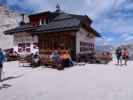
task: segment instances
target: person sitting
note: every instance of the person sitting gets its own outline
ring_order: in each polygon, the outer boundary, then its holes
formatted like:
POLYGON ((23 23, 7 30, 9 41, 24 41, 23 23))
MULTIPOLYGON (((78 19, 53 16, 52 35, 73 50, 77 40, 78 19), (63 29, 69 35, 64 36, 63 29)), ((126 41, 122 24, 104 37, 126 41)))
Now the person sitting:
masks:
POLYGON ((40 57, 38 53, 37 53, 33 55, 32 56, 32 64, 35 68, 36 67, 40 65, 40 57))
POLYGON ((67 51, 63 53, 62 56, 62 64, 64 67, 68 67, 73 66, 73 63, 70 55, 68 51, 67 51))
POLYGON ((55 51, 51 53, 50 58, 55 61, 56 61, 60 58, 59 57, 58 51, 55 51))
POLYGON ((50 56, 50 60, 51 58, 52 60, 56 66, 60 64, 61 63, 60 58, 58 51, 57 52, 56 50, 52 52, 50 56))

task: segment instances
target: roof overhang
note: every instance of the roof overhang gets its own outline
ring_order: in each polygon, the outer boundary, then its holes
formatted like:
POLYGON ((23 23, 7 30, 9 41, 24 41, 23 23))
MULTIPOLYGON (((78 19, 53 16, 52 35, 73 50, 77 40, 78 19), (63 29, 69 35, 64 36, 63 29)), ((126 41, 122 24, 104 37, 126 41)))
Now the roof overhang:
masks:
POLYGON ((80 28, 78 27, 68 27, 66 28, 62 28, 54 29, 46 30, 36 31, 33 33, 37 34, 41 34, 50 33, 54 33, 59 32, 57 33, 66 32, 72 31, 75 32, 79 31, 80 28))
POLYGON ((4 32, 5 35, 12 35, 16 33, 25 32, 27 32, 32 33, 36 28, 37 27, 27 26, 21 25, 23 26, 19 26, 15 28, 5 31, 4 32))
POLYGON ((99 33, 95 30, 89 25, 85 23, 81 23, 81 26, 85 28, 87 31, 92 33, 97 37, 101 37, 100 33, 99 33))

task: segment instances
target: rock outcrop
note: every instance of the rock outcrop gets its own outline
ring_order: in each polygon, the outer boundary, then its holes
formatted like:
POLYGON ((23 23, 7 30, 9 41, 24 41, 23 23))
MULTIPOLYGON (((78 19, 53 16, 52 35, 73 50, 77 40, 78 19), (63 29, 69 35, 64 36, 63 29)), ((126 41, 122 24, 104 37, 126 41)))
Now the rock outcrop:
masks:
POLYGON ((4 31, 15 27, 19 25, 19 21, 20 22, 22 18, 21 13, 20 13, 13 11, 2 5, 0 5, 0 48, 4 49, 8 49, 13 47, 13 36, 9 35, 4 35, 3 31, 4 33, 4 31))

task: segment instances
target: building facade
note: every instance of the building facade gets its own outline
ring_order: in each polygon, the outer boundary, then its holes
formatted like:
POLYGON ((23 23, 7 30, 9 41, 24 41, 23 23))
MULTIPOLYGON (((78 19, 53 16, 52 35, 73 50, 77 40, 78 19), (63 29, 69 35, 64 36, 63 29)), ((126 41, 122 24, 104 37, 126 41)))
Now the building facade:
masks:
POLYGON ((59 9, 54 12, 50 12, 50 11, 40 13, 29 15, 29 18, 30 22, 28 23, 24 23, 17 27, 13 29, 5 31, 5 34, 9 34, 14 36, 14 50, 22 54, 28 54, 33 52, 34 47, 38 47, 39 48, 39 52, 42 57, 45 56, 46 51, 59 50, 69 50, 73 59, 73 60, 77 60, 81 58, 82 55, 83 57, 88 56, 89 58, 89 55, 94 53, 95 51, 95 41, 96 37, 100 37, 100 34, 95 31, 91 26, 92 21, 91 20, 88 16, 84 15, 79 15, 66 13, 59 10, 59 9))

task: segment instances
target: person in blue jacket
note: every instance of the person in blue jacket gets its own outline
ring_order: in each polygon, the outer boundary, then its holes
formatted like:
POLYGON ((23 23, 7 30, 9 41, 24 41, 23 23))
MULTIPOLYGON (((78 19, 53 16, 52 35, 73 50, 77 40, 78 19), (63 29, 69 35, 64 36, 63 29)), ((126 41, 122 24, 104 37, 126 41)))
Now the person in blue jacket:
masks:
POLYGON ((0 49, 0 81, 2 81, 2 72, 3 64, 5 57, 3 53, 1 47, 0 49))

